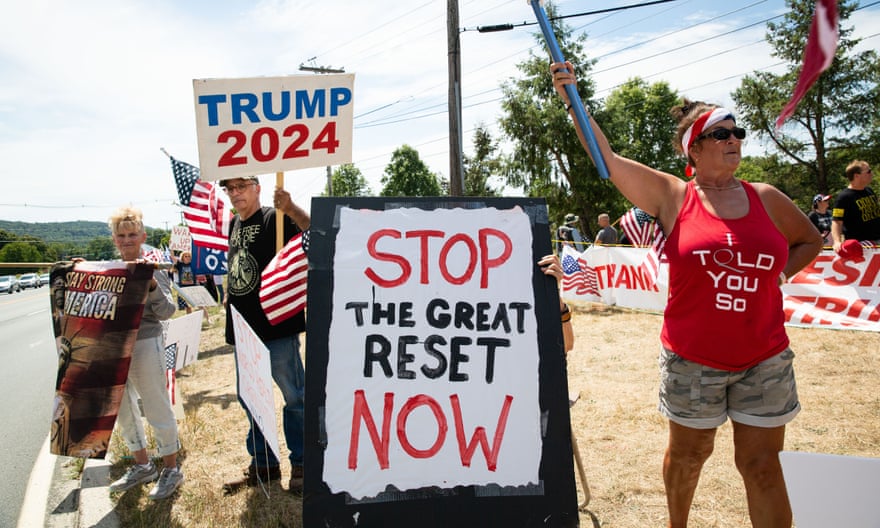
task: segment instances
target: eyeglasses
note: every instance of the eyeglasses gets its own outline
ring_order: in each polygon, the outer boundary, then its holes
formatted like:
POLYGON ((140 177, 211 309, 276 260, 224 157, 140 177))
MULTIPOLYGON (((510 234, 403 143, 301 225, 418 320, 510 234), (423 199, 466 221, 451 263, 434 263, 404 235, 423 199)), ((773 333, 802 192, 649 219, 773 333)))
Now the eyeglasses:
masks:
POLYGON ((729 139, 732 134, 737 140, 743 140, 746 135, 746 130, 739 127, 734 127, 730 129, 725 128, 718 128, 710 132, 702 134, 697 138, 698 140, 710 137, 714 138, 715 140, 722 141, 729 139))
POLYGON ((254 182, 247 182, 249 183, 231 184, 227 185, 224 189, 227 194, 231 194, 241 192, 245 190, 249 186, 254 184, 254 182))

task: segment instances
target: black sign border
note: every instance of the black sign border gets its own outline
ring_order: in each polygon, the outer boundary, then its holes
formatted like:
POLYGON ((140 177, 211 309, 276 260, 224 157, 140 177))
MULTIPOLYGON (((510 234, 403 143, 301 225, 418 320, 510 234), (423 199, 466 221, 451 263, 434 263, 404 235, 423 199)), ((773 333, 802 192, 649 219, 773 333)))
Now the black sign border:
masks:
POLYGON ((543 198, 480 198, 434 197, 429 198, 367 197, 363 198, 313 198, 311 208, 307 313, 304 481, 303 525, 333 528, 364 527, 400 528, 491 527, 578 527, 577 492, 574 475, 566 365, 558 307, 557 282, 543 274, 535 263, 532 277, 539 348, 539 402, 544 433, 538 485, 525 487, 476 486, 434 487, 403 491, 389 489, 372 499, 357 500, 346 493, 332 493, 322 479, 326 436, 323 428, 330 324, 332 316, 333 273, 332 266, 341 208, 384 210, 408 207, 427 210, 460 208, 465 209, 493 208, 506 210, 519 206, 529 215, 533 241, 532 254, 533 262, 552 252, 546 202, 543 198))

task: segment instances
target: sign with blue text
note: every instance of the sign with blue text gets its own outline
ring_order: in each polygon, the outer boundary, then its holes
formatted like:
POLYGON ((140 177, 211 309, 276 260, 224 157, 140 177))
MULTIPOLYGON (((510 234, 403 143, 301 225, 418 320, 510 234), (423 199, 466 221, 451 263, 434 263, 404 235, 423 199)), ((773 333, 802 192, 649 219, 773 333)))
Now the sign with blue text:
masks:
POLYGON ((313 198, 309 266, 304 525, 348 526, 343 519, 358 519, 357 526, 533 526, 539 519, 554 518, 547 526, 576 526, 578 521, 557 284, 538 269, 537 260, 551 252, 546 204, 540 199, 361 198, 353 199, 313 198))
POLYGON ((353 127, 353 74, 301 75, 228 79, 193 79, 196 124, 198 139, 200 178, 211 181, 313 167, 344 164, 351 162, 353 127))

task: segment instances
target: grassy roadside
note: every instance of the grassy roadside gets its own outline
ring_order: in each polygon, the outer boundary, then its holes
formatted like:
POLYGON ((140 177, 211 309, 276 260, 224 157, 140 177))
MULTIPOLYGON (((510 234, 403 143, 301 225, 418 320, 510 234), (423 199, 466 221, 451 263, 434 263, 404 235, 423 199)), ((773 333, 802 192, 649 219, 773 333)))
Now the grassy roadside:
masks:
MULTIPOLYGON (((572 425, 584 462, 592 499, 580 516, 580 526, 594 526, 589 514, 596 515, 603 528, 628 528, 666 525, 665 496, 660 468, 667 435, 666 422, 656 411, 658 338, 662 316, 598 305, 576 306, 573 319, 576 343, 568 358, 569 390, 582 396, 572 409, 572 425)), ((232 349, 223 342, 223 316, 215 309, 210 328, 203 330, 199 361, 179 372, 178 382, 183 395, 186 418, 179 424, 184 451, 181 458, 186 481, 172 500, 153 503, 146 498, 149 488, 137 488, 113 497, 124 527, 302 527, 302 500, 274 484, 265 491, 250 488, 230 497, 222 495, 222 482, 238 476, 248 461, 243 441, 247 432, 245 416, 236 399, 232 349)), ((803 411, 787 429, 786 449, 791 450, 877 457, 880 434, 880 333, 789 328, 803 411)), ((730 423, 718 429, 716 447, 703 472, 691 512, 691 528, 737 528, 749 525, 744 490, 734 465, 730 423)), ((124 473, 125 463, 115 463, 111 473, 114 478, 124 473)), ((291 468, 282 465, 284 487, 291 468)), ((113 443, 111 453, 124 451, 121 444, 113 443)))

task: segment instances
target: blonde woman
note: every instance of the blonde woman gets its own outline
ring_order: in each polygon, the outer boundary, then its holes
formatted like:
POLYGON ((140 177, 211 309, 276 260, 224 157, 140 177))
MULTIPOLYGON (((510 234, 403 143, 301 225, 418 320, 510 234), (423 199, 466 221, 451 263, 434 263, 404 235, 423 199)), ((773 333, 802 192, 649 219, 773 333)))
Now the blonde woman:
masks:
MULTIPOLYGON (((117 419, 120 432, 135 461, 123 476, 110 485, 110 491, 122 491, 159 479, 148 495, 151 500, 160 500, 171 496, 183 482, 183 475, 178 466, 177 457, 179 446, 178 428, 165 385, 164 347, 161 320, 169 319, 175 312, 175 305, 171 294, 170 279, 165 271, 156 270, 153 276, 131 359, 127 380, 117 419), (164 467, 159 473, 147 454, 146 437, 138 406, 138 397, 142 401, 144 414, 152 427, 164 467)), ((141 259, 141 245, 147 240, 140 209, 124 207, 117 210, 108 220, 114 243, 124 261, 135 261, 141 259)))

